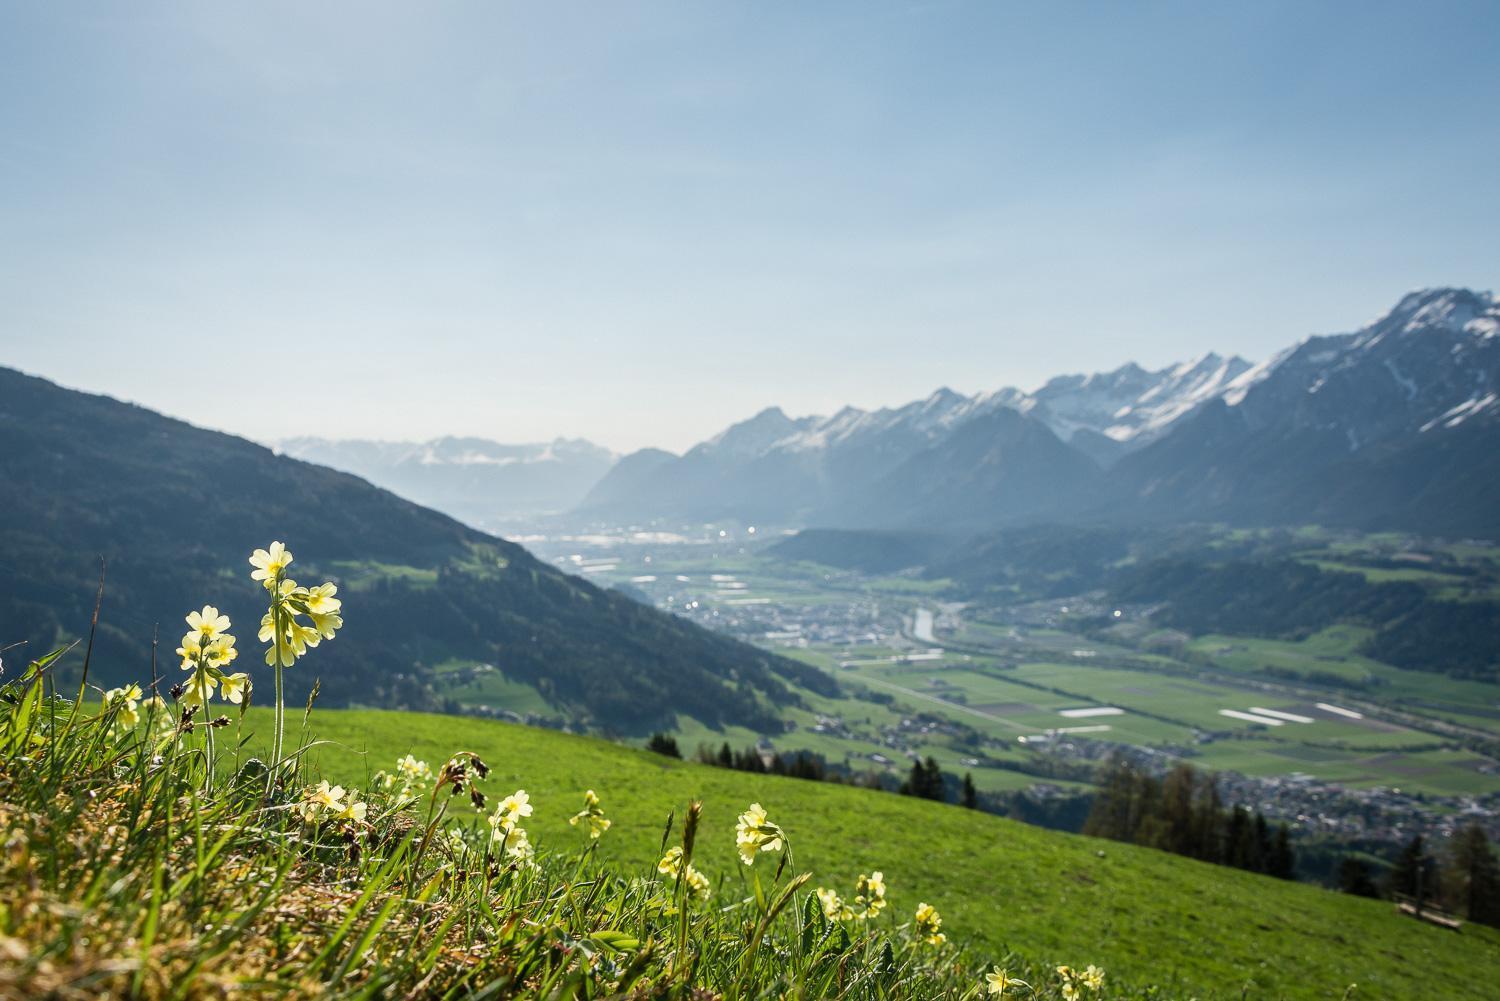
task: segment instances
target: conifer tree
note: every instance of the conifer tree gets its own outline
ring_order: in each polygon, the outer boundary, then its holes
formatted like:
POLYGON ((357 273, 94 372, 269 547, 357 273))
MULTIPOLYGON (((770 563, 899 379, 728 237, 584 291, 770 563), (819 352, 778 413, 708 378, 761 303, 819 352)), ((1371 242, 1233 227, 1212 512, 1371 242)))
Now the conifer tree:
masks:
POLYGON ((1288 880, 1295 878, 1295 854, 1291 845, 1288 826, 1283 823, 1278 826, 1266 864, 1266 874, 1288 880))
POLYGON ((1254 871, 1255 867, 1256 850, 1254 826, 1249 812, 1240 804, 1236 804, 1231 811, 1227 821, 1225 837, 1225 863, 1238 868, 1254 871))
POLYGON ((1500 866, 1484 831, 1478 824, 1469 824, 1454 834, 1449 845, 1447 881, 1453 906, 1471 921, 1491 925, 1500 925, 1500 866))
MULTIPOLYGON (((1391 890, 1395 893, 1416 898, 1425 881, 1423 870, 1426 865, 1425 844, 1421 835, 1415 835, 1403 848, 1390 871, 1388 879, 1391 890)), ((1429 884, 1425 889, 1429 896, 1432 889, 1429 884)))
POLYGON ((1352 855, 1346 855, 1341 859, 1337 872, 1338 889, 1342 892, 1353 895, 1373 898, 1379 895, 1376 885, 1371 876, 1369 866, 1362 860, 1352 855))

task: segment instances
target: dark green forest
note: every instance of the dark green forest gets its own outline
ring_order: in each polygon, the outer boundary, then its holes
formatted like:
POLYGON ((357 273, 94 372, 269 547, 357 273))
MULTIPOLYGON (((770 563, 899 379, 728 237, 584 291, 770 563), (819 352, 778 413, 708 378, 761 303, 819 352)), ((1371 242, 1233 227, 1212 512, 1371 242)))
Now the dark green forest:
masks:
MULTIPOLYGON (((103 397, 68 391, 43 380, 0 368, 0 647, 24 641, 7 659, 39 656, 59 642, 88 634, 102 561, 106 576, 90 677, 101 686, 151 678, 153 633, 161 636, 156 668, 168 686, 177 672, 173 655, 185 613, 211 602, 231 616, 243 654, 237 663, 268 691, 255 640, 259 595, 245 560, 254 548, 282 539, 297 557, 292 576, 337 582, 347 598, 346 627, 317 659, 322 698, 327 704, 439 709, 432 668, 454 658, 494 664, 509 678, 535 685, 558 709, 583 725, 627 733, 644 732, 685 712, 709 725, 777 726, 777 708, 797 700, 788 683, 831 693, 835 682, 820 671, 702 629, 542 564, 519 546, 485 535, 343 473, 285 458, 246 440, 202 429, 103 397)), ((305 697, 315 678, 298 671, 289 678, 294 701, 305 697)))

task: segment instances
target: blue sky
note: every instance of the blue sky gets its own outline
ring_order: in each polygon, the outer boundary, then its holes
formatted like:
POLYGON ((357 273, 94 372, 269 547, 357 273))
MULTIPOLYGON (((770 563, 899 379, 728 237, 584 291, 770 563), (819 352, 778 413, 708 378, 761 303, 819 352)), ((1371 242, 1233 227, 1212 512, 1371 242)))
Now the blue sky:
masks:
POLYGON ((797 413, 902 403, 944 385, 968 392, 1137 361, 1155 367, 1216 349, 1257 359, 1306 334, 1355 328, 1416 286, 1500 286, 1500 76, 1493 59, 1500 5, 1339 3, 1155 4, 848 3, 21 4, 0 3, 0 363, 263 440, 300 433, 411 439, 456 432, 519 441, 583 435, 615 448, 683 447, 771 403, 797 413))

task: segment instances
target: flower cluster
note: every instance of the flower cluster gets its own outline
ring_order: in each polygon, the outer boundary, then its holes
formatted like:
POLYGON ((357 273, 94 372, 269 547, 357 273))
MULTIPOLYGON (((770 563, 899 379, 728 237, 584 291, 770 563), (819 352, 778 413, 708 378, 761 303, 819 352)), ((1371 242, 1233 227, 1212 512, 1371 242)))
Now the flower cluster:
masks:
POLYGON ((341 786, 331 786, 325 779, 315 787, 308 787, 296 809, 304 821, 310 825, 329 819, 362 823, 366 820, 368 805, 359 800, 353 791, 347 791, 341 786))
POLYGON ((529 859, 533 852, 527 833, 520 825, 521 820, 533 813, 528 794, 523 790, 518 790, 502 800, 488 819, 492 832, 492 840, 500 843, 502 856, 513 856, 522 860, 529 859))
POLYGON ((206 705, 217 687, 223 699, 232 703, 241 704, 249 687, 249 676, 244 673, 227 674, 224 668, 237 658, 235 638, 229 634, 230 619, 213 606, 205 605, 201 610, 189 613, 185 618, 189 628, 176 652, 181 659, 181 669, 192 673, 181 700, 188 705, 206 705))
MULTIPOLYGON (((886 888, 882 872, 877 871, 872 874, 861 874, 856 883, 854 896, 846 901, 836 891, 819 886, 815 892, 825 916, 831 921, 872 920, 886 907, 886 888)), ((922 908, 927 908, 937 923, 933 927, 934 933, 940 920, 931 908, 923 903, 922 908)), ((918 918, 920 923, 922 911, 919 907, 918 918)))
POLYGON ((657 871, 668 878, 675 880, 681 875, 682 880, 692 894, 699 900, 707 900, 711 895, 712 890, 710 882, 706 876, 689 863, 684 870, 683 857, 683 850, 679 845, 668 849, 657 865, 657 871))
POLYGON ((588 823, 590 838, 596 839, 611 826, 611 821, 604 816, 599 799, 594 790, 590 789, 584 793, 584 809, 577 814, 569 818, 569 824, 576 827, 581 823, 588 823))
POLYGON ((845 921, 854 919, 854 913, 843 900, 836 891, 822 887, 818 887, 815 892, 825 917, 831 921, 845 921))
POLYGON ((133 683, 121 688, 109 689, 103 693, 104 710, 114 710, 113 732, 117 734, 132 730, 141 723, 146 714, 154 715, 157 730, 166 731, 175 730, 175 723, 172 719, 165 702, 160 696, 155 695, 145 698, 139 685, 133 683))
POLYGON ((277 540, 267 549, 256 549, 248 561, 255 568, 250 576, 263 584, 271 596, 270 606, 260 622, 259 641, 271 643, 264 657, 269 666, 288 667, 323 639, 332 639, 343 623, 336 585, 329 582, 307 589, 284 575, 294 556, 277 540))
POLYGON ((393 797, 398 809, 410 805, 418 799, 418 790, 430 786, 434 779, 433 772, 427 763, 409 753, 397 761, 394 772, 379 771, 373 778, 374 787, 393 797))
POLYGON ((1105 975, 1103 970, 1093 965, 1088 966, 1085 970, 1080 971, 1065 965, 1055 968, 1062 982, 1061 989, 1065 1001, 1076 1001, 1083 996, 1085 990, 1097 995, 1102 989, 1105 975))
POLYGON ((914 925, 916 933, 929 945, 938 946, 946 942, 946 935, 941 931, 942 919, 937 910, 928 903, 920 902, 917 907, 914 917, 914 925))
POLYGON ((758 852, 780 852, 785 845, 785 835, 781 828, 768 820, 766 812, 759 803, 752 803, 748 809, 739 816, 736 831, 736 844, 743 863, 748 866, 753 864, 758 852))

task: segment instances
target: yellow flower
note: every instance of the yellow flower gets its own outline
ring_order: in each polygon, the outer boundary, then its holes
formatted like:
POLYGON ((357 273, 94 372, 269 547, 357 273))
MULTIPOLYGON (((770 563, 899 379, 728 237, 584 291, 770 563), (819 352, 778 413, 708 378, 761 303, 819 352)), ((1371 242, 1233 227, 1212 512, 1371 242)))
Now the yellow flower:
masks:
POLYGON ((255 568, 251 575, 252 580, 263 581, 268 590, 274 587, 275 580, 293 560, 292 555, 280 541, 272 542, 269 549, 256 549, 249 558, 250 564, 255 568))
POLYGON ((825 917, 831 921, 841 921, 853 919, 853 913, 834 890, 818 887, 815 892, 825 917))
POLYGON ((272 643, 265 656, 267 665, 290 666, 323 639, 332 639, 343 623, 339 610, 342 602, 332 596, 337 592, 336 584, 325 583, 310 590, 289 579, 282 579, 278 585, 267 580, 268 590, 272 592, 271 605, 261 620, 258 635, 259 641, 272 643), (302 614, 310 618, 310 624, 299 621, 302 614))
POLYGON ((433 777, 430 767, 426 762, 416 759, 410 753, 397 761, 397 769, 403 779, 410 783, 421 781, 430 781, 433 777))
POLYGON ((604 817, 599 798, 592 789, 586 791, 584 798, 584 809, 568 819, 571 826, 577 826, 582 822, 587 822, 590 829, 590 837, 596 839, 611 826, 611 821, 604 817))
POLYGON ((1020 982, 1008 977, 1006 971, 997 967, 986 975, 986 990, 991 995, 1004 995, 1011 986, 1021 985, 1020 982))
POLYGON ((365 821, 368 807, 366 803, 355 799, 351 792, 349 801, 342 811, 338 814, 338 819, 352 820, 361 824, 365 821))
POLYGON ((917 907, 914 918, 917 933, 928 945, 940 945, 946 942, 946 935, 940 931, 942 920, 935 908, 924 902, 920 902, 917 907))
POLYGON ((869 875, 861 874, 857 882, 854 900, 854 916, 862 921, 875 918, 886 905, 885 896, 886 890, 882 872, 877 871, 869 875))
POLYGON ((1097 991, 1102 990, 1105 974, 1104 970, 1091 964, 1086 969, 1081 976, 1081 980, 1092 990, 1097 991))
POLYGON ((201 659, 206 663, 216 666, 224 666, 236 659, 239 652, 235 649, 235 638, 227 634, 221 634, 212 640, 207 646, 202 649, 201 659))
POLYGON ((191 612, 186 617, 186 621, 191 631, 189 635, 195 635, 206 641, 212 641, 230 628, 230 619, 213 606, 206 605, 199 611, 191 612))
POLYGON ((315 630, 325 639, 334 639, 335 631, 343 625, 342 617, 338 614, 341 608, 341 601, 333 596, 337 593, 337 586, 330 581, 308 590, 304 601, 315 630))
POLYGON ((109 690, 104 693, 104 703, 106 708, 117 707, 114 725, 121 729, 132 729, 141 721, 138 705, 142 697, 142 691, 136 683, 124 687, 109 690))
POLYGON ((249 676, 242 672, 225 676, 222 680, 220 692, 223 699, 234 704, 241 704, 245 693, 249 687, 249 676))
POLYGON ((689 864, 686 871, 684 878, 689 889, 698 900, 707 900, 711 895, 711 885, 707 877, 689 864))
POLYGON ((768 820, 766 812, 759 803, 752 803, 748 809, 739 816, 736 831, 736 844, 744 865, 752 865, 758 852, 773 852, 783 850, 786 836, 780 827, 768 820))
POLYGON ((323 780, 314 788, 310 790, 307 796, 308 800, 320 806, 333 810, 343 810, 342 802, 345 792, 342 786, 330 785, 328 781, 323 780))
POLYGON ((531 857, 533 851, 526 831, 519 826, 513 825, 500 824, 495 826, 492 835, 493 839, 501 842, 503 854, 514 856, 523 860, 531 857))
POLYGON ((321 815, 327 813, 337 816, 343 814, 348 807, 344 801, 345 791, 342 786, 331 785, 324 779, 315 787, 311 787, 306 790, 299 808, 302 818, 309 823, 315 823, 321 815))
POLYGON ((675 846, 667 850, 657 865, 657 871, 664 876, 674 880, 681 874, 682 879, 691 894, 699 900, 708 900, 712 893, 711 884, 706 876, 690 864, 683 869, 682 861, 683 851, 680 846, 675 846))
POLYGON ((206 671, 199 670, 189 682, 181 700, 186 705, 206 704, 211 698, 219 683, 217 678, 206 671))
POLYGON ((504 798, 498 805, 495 812, 495 818, 503 817, 503 823, 512 825, 518 822, 522 818, 531 816, 534 808, 530 805, 528 794, 523 790, 518 790, 512 794, 504 798))

